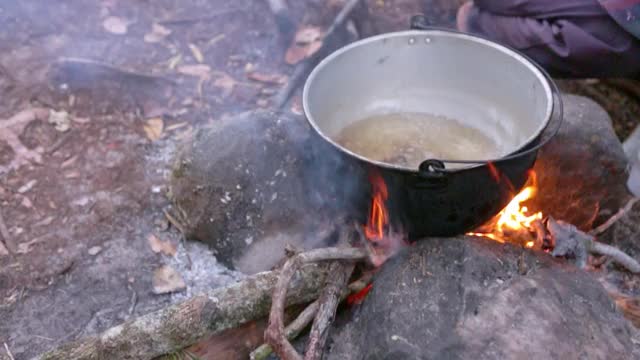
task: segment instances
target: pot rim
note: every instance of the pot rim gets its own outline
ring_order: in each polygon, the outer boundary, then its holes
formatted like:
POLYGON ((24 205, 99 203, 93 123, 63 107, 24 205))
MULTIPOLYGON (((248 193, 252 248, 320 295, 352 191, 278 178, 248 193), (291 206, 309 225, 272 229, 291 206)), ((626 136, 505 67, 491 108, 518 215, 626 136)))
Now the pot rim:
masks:
POLYGON ((394 37, 419 36, 430 35, 456 37, 488 46, 514 58, 527 67, 533 72, 543 86, 545 94, 548 100, 545 113, 544 120, 534 133, 512 152, 495 159, 451 161, 436 159, 444 163, 469 163, 468 165, 450 169, 441 169, 446 172, 456 172, 468 169, 484 166, 488 163, 498 161, 508 157, 516 156, 540 137, 548 126, 553 116, 554 106, 554 95, 551 84, 551 79, 540 66, 523 54, 509 47, 479 36, 446 29, 431 29, 427 30, 410 30, 391 32, 377 35, 353 42, 335 51, 326 57, 315 67, 307 78, 303 89, 302 104, 305 117, 315 132, 337 149, 359 160, 387 169, 418 173, 418 169, 379 161, 368 158, 352 151, 340 145, 322 131, 317 125, 311 114, 309 100, 309 88, 320 71, 336 58, 357 47, 364 46, 370 43, 394 37))

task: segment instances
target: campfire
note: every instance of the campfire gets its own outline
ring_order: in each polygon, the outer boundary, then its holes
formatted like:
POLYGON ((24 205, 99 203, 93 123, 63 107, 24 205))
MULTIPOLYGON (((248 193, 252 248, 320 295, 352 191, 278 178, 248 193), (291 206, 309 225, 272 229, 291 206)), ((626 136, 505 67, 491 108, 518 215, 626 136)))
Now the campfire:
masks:
POLYGON ((532 248, 537 245, 539 247, 543 244, 536 244, 536 230, 535 226, 541 222, 543 218, 542 212, 531 213, 529 209, 525 204, 536 197, 538 190, 535 171, 531 171, 528 181, 523 189, 517 194, 513 198, 507 206, 502 211, 486 224, 482 226, 474 232, 467 233, 467 235, 474 236, 480 236, 503 243, 508 242, 522 245, 528 248, 532 248))
MULTIPOLYGON (((502 243, 511 243, 530 248, 541 249, 544 245, 539 235, 544 216, 542 212, 532 212, 526 204, 534 199, 538 191, 538 187, 535 173, 532 169, 529 175, 529 179, 521 191, 513 196, 508 205, 489 221, 474 231, 465 235, 483 237, 502 243)), ((367 240, 365 244, 370 255, 370 260, 375 267, 381 266, 384 262, 395 254, 403 247, 409 244, 401 229, 395 229, 389 220, 389 211, 386 205, 389 195, 384 180, 377 172, 373 172, 369 178, 372 188, 372 194, 368 218, 366 224, 362 225, 362 235, 367 240)))

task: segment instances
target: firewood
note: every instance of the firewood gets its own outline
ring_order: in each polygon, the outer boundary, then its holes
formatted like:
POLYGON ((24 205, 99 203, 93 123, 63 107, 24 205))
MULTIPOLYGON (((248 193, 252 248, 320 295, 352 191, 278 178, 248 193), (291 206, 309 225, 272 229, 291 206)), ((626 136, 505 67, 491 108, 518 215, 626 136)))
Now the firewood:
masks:
MULTIPOLYGON (((285 332, 285 336, 290 340, 295 339, 302 331, 306 327, 314 320, 320 304, 318 299, 310 304, 299 314, 297 318, 286 327, 285 332)), ((339 301, 344 300, 350 294, 358 293, 368 286, 371 282, 373 277, 372 271, 364 274, 361 278, 348 285, 348 291, 343 291, 339 301)), ((253 351, 250 356, 250 360, 265 360, 273 351, 270 345, 265 343, 253 351)))
POLYGON ((272 306, 269 317, 269 325, 265 333, 265 341, 273 348, 274 352, 284 360, 302 360, 302 358, 291 344, 286 335, 284 327, 284 303, 287 293, 287 284, 289 283, 296 271, 302 264, 330 260, 350 260, 354 261, 366 259, 368 255, 364 249, 354 248, 324 248, 309 251, 294 256, 287 261, 282 269, 273 293, 272 306))
MULTIPOLYGON (((267 315, 271 306, 271 295, 280 276, 279 270, 257 274, 233 285, 196 296, 186 301, 126 322, 110 329, 99 335, 83 339, 50 351, 36 358, 41 360, 118 359, 149 359, 181 349, 196 342, 205 336, 219 333, 267 315)), ((296 276, 286 283, 286 297, 281 298, 281 308, 291 305, 307 303, 314 300, 318 297, 327 277, 327 267, 311 264, 302 264, 296 276)))
POLYGON ((327 277, 328 284, 325 288, 319 300, 320 305, 309 336, 309 342, 305 354, 304 360, 321 360, 330 327, 334 320, 340 296, 347 284, 354 269, 354 264, 335 262, 330 267, 328 278, 327 277))

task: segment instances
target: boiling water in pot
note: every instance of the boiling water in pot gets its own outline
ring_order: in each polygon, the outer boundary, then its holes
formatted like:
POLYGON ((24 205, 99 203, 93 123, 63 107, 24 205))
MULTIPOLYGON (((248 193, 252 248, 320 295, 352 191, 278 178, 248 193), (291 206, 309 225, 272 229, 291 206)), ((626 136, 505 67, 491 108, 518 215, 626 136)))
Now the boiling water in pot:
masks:
POLYGON ((479 130, 466 126, 455 120, 446 117, 433 115, 426 113, 392 113, 372 116, 355 122, 342 130, 337 139, 338 143, 351 151, 369 159, 416 169, 423 160, 430 159, 466 160, 473 159, 488 159, 501 157, 501 150, 497 143, 479 130))

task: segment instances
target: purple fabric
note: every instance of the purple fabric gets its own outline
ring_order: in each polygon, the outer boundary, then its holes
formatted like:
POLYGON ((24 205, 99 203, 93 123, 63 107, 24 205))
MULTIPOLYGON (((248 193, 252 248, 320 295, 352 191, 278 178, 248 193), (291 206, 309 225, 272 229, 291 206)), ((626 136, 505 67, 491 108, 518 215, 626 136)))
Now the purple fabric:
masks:
POLYGON ((597 0, 475 0, 466 22, 470 30, 515 48, 526 54, 539 63, 555 76, 580 77, 640 76, 640 41, 615 22, 597 0))
POLYGON ((640 39, 640 0, 599 0, 599 2, 607 11, 612 18, 620 25, 632 34, 637 38, 640 39))

